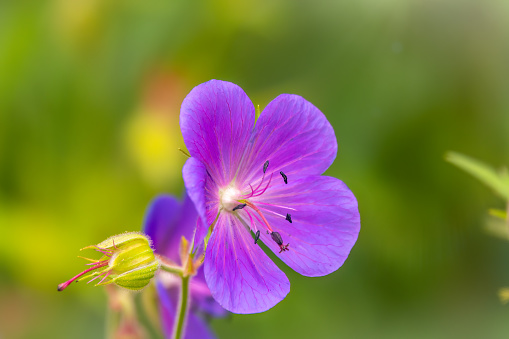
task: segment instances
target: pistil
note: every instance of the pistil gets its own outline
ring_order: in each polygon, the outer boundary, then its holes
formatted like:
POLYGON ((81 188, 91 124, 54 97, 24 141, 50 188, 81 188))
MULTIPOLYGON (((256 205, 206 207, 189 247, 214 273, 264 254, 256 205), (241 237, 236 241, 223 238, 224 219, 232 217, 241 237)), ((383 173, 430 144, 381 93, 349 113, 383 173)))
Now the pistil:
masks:
MULTIPOLYGON (((270 234, 273 241, 275 241, 280 248, 280 253, 284 251, 288 251, 289 244, 284 245, 281 235, 277 232, 275 232, 261 211, 270 213, 282 218, 292 223, 291 215, 288 212, 285 216, 268 208, 268 206, 292 210, 296 210, 289 207, 256 201, 257 204, 266 205, 263 207, 258 207, 247 199, 258 197, 264 194, 271 184, 273 173, 271 173, 269 180, 263 189, 260 189, 264 183, 267 169, 269 165, 268 159, 263 166, 263 174, 259 183, 255 188, 250 184, 248 184, 251 190, 250 193, 242 195, 232 184, 225 189, 220 191, 220 203, 224 209, 235 214, 244 225, 248 227, 239 214, 241 210, 245 211, 250 220, 250 228, 255 234, 255 239, 254 243, 256 244, 260 237, 260 231, 256 225, 255 220, 261 225, 265 226, 267 230, 267 234, 270 234), (249 207, 255 211, 253 214, 244 207, 249 207)), ((286 185, 288 182, 288 178, 281 170, 280 173, 286 185)))
POLYGON ((97 269, 108 265, 108 261, 106 260, 98 263, 94 266, 80 273, 74 277, 67 281, 61 284, 59 284, 57 289, 58 291, 62 291, 69 286, 72 282, 91 271, 95 270, 97 269))

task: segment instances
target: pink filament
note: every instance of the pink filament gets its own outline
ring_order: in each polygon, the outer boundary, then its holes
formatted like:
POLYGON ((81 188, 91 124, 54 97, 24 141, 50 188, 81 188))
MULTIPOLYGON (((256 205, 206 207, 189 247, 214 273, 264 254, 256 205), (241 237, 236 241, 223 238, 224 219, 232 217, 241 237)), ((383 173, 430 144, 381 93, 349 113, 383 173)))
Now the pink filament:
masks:
POLYGON ((98 285, 102 283, 110 274, 112 272, 108 271, 101 281, 98 283, 98 285))
POLYGON ((251 213, 246 209, 246 213, 247 213, 250 219, 251 229, 257 230, 257 228, 255 224, 254 223, 251 213))
POLYGON ((264 180, 265 176, 266 173, 264 171, 261 182, 259 184, 255 190, 253 191, 257 191, 262 184, 264 180))
POLYGON ((271 174, 270 178, 268 183, 261 193, 257 193, 256 195, 253 195, 253 197, 256 197, 261 195, 265 193, 265 192, 269 186, 270 185, 273 174, 271 174))
POLYGON ((105 279, 108 277, 111 272, 109 270, 108 272, 104 272, 98 275, 86 283, 88 284, 95 280, 96 279, 102 276, 104 277, 99 281, 99 283, 97 285, 102 283, 104 280, 105 279))
MULTIPOLYGON (((247 202, 247 205, 255 210, 265 223, 269 231, 272 233, 273 231, 270 225, 261 212, 256 206, 249 202, 247 202)), ((255 216, 256 218, 256 215, 255 216)))
POLYGON ((249 185, 251 189, 251 193, 243 196, 241 196, 245 199, 249 198, 253 196, 257 196, 263 194, 266 190, 270 184, 273 174, 272 172, 270 177, 269 182, 265 188, 262 192, 258 194, 258 191, 262 184, 263 184, 265 177, 265 172, 262 177, 262 179, 258 185, 254 190, 251 184, 249 184, 249 185), (257 195, 254 195, 256 191, 257 195))
POLYGON ((80 273, 74 277, 67 281, 63 283, 58 285, 58 291, 62 291, 66 288, 74 281, 80 277, 84 275, 89 272, 94 270, 108 265, 108 261, 103 261, 96 264, 96 265, 80 273))
POLYGON ((277 216, 285 218, 285 216, 271 210, 263 207, 258 207, 259 209, 273 214, 277 216))
POLYGON ((252 197, 254 193, 254 191, 250 183, 249 185, 251 189, 251 193, 248 195, 243 195, 242 198, 246 199, 252 197))
POLYGON ((269 206, 281 208, 286 209, 293 210, 295 211, 296 209, 290 207, 279 205, 268 203, 257 201, 257 204, 261 204, 269 206))
POLYGON ((108 251, 105 249, 100 248, 96 246, 95 250, 102 253, 110 258, 113 253, 112 251, 108 251))

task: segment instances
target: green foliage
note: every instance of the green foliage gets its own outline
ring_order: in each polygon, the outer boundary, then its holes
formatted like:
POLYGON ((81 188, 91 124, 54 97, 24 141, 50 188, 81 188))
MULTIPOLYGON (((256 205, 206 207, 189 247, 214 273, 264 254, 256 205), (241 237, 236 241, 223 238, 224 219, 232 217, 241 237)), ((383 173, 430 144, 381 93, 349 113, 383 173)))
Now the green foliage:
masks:
MULTIPOLYGON (((183 98, 196 85, 213 78, 236 82, 262 110, 278 93, 292 93, 304 96, 324 113, 334 128, 339 145, 337 158, 326 174, 343 180, 358 197, 362 223, 359 240, 341 270, 319 280, 302 277, 278 262, 292 282, 292 295, 269 312, 257 315, 211 320, 218 338, 337 338, 507 338, 507 312, 493 296, 493 287, 508 279, 506 244, 482 233, 478 224, 492 193, 447 165, 439 158, 449 149, 464 150, 490 161, 509 159, 509 2, 505 0, 471 0, 425 1, 413 0, 303 1, 65 0, 45 1, 0 1, 0 232, 0 337, 5 338, 101 338, 104 324, 105 300, 103 289, 80 287, 59 295, 53 286, 76 270, 76 259, 68 253, 116 233, 140 229, 147 204, 156 193, 182 194, 181 168, 186 158, 176 148, 185 146, 180 137, 178 114, 183 98)), ((503 226, 503 220, 493 217, 493 221, 503 226)))
POLYGON ((498 195, 504 199, 509 201, 509 174, 506 167, 499 171, 497 171, 491 166, 480 161, 455 152, 448 152, 446 155, 446 160, 468 173, 483 183, 494 191, 498 195))

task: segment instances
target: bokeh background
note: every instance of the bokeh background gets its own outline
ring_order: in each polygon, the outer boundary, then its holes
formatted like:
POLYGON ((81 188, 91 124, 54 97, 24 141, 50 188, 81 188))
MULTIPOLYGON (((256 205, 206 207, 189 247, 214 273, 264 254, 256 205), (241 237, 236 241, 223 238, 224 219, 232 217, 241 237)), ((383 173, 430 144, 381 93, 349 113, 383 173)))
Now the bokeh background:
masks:
POLYGON ((320 108, 334 126, 339 145, 338 157, 327 173, 346 182, 358 198, 362 222, 361 236, 343 268, 324 278, 305 278, 284 267, 293 285, 288 298, 266 313, 254 315, 236 315, 210 322, 219 338, 506 338, 509 334, 509 306, 503 306, 497 296, 498 288, 509 285, 509 242, 489 235, 483 228, 488 207, 505 208, 489 190, 442 159, 446 151, 455 150, 499 166, 509 163, 509 3, 505 0, 407 0, 303 1, 82 0, 26 1, 0 1, 0 338, 99 338, 105 335, 107 300, 104 290, 80 283, 59 294, 55 286, 82 270, 78 249, 124 231, 140 229, 146 205, 154 195, 165 192, 180 195, 183 187, 180 171, 186 158, 176 148, 184 147, 177 123, 181 101, 193 87, 212 78, 231 81, 241 86, 255 103, 263 107, 280 93, 299 93, 320 108))

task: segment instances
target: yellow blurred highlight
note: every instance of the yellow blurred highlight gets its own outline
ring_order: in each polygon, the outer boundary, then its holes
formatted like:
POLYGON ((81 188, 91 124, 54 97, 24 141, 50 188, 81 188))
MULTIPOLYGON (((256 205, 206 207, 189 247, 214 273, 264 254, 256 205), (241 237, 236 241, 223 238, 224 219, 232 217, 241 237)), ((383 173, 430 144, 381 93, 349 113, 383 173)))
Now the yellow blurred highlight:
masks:
POLYGON ((489 213, 490 215, 501 219, 504 220, 507 218, 507 211, 505 211, 497 209, 489 209, 489 213))
POLYGON ((173 184, 180 184, 181 170, 186 159, 177 148, 184 146, 177 119, 171 120, 164 115, 147 112, 140 112, 131 117, 127 124, 125 132, 125 141, 129 155, 139 169, 144 179, 151 185, 159 188, 163 185, 173 184))
POLYGON ((107 20, 107 6, 110 1, 94 0, 75 0, 71 1, 65 0, 56 0, 53 4, 53 23, 55 34, 62 40, 63 45, 82 51, 95 46, 99 42, 107 20))
POLYGON ((0 222, 5 225, 11 225, 8 237, 0 237, 0 254, 8 270, 16 280, 33 289, 42 291, 47 290, 47 286, 52 286, 59 277, 62 271, 62 267, 67 267, 69 260, 76 260, 73 256, 62 256, 61 253, 70 253, 72 242, 67 240, 58 230, 58 226, 64 223, 56 217, 34 208, 12 208, 3 212, 0 222))
POLYGON ((509 288, 505 287, 507 288, 501 288, 499 291, 499 297, 501 301, 503 304, 507 304, 509 301, 509 288))

